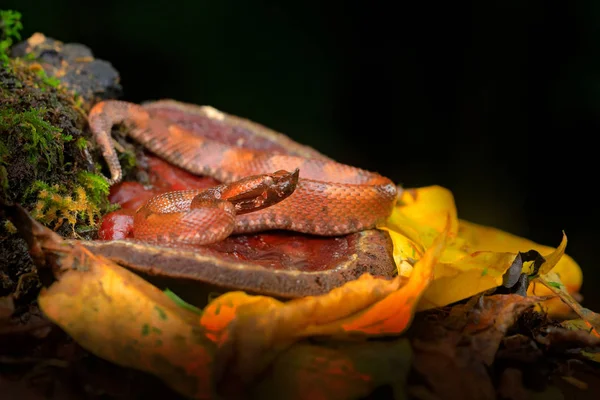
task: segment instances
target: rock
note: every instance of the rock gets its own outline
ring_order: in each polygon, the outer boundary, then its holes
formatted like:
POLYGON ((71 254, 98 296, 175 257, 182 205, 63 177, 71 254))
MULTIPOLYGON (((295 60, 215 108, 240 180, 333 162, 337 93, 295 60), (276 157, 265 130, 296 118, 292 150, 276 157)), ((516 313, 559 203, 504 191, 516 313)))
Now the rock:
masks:
POLYGON ((47 37, 41 33, 35 33, 29 39, 14 46, 11 53, 11 57, 19 57, 34 63, 39 63, 47 75, 58 79, 65 87, 81 96, 86 104, 91 104, 101 100, 119 97, 122 93, 119 74, 109 62, 103 60, 95 59, 91 50, 82 44, 72 43, 64 43, 47 37))

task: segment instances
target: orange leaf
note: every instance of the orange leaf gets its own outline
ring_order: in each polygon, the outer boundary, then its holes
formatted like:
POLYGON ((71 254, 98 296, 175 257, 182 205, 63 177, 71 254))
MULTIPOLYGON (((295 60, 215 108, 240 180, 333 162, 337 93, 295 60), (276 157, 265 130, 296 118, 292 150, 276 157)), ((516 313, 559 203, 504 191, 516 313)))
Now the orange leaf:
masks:
POLYGON ((250 296, 242 292, 227 293, 217 298, 207 306, 202 319, 203 326, 208 327, 218 325, 215 321, 220 318, 214 310, 222 310, 224 306, 231 307, 235 317, 228 326, 226 340, 221 342, 220 355, 235 355, 237 366, 226 365, 230 361, 223 357, 218 360, 218 371, 237 369, 237 375, 248 377, 257 374, 271 362, 277 353, 301 338, 318 335, 338 336, 361 335, 388 335, 400 333, 408 327, 412 318, 420 296, 431 280, 433 266, 444 248, 447 232, 443 232, 415 266, 410 279, 403 285, 405 279, 399 276, 392 280, 378 279, 366 274, 324 295, 301 298, 284 303, 265 296, 250 296))
POLYGON ((218 297, 207 306, 201 321, 203 327, 215 326, 220 316, 215 312, 225 306, 230 307, 235 316, 220 334, 219 351, 216 368, 217 379, 223 379, 222 374, 233 374, 249 380, 255 377, 272 362, 278 353, 303 337, 318 333, 332 332, 339 328, 339 320, 353 315, 383 298, 398 289, 403 281, 401 277, 391 280, 379 279, 366 274, 325 295, 300 298, 284 303, 266 296, 251 296, 241 292, 231 292, 218 297))

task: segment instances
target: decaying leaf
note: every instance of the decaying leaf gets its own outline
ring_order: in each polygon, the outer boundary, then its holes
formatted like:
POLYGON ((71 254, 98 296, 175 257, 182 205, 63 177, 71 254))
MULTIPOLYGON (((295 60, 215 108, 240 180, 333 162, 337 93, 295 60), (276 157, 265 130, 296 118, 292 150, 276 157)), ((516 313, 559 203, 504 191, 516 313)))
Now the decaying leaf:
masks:
POLYGON ((493 383, 487 369, 492 363, 501 342, 507 331, 514 323, 521 313, 541 300, 534 297, 526 297, 513 294, 475 297, 465 304, 454 306, 446 316, 440 319, 431 318, 418 320, 409 332, 415 355, 413 363, 414 368, 426 381, 433 398, 464 399, 495 399, 496 395, 493 383))
POLYGON ((491 365, 499 345, 509 328, 513 326, 517 318, 526 310, 544 299, 538 297, 514 295, 494 295, 472 299, 464 305, 458 305, 453 308, 449 317, 460 320, 464 318, 466 323, 462 329, 462 333, 471 337, 472 348, 486 365, 491 365))
POLYGON ((580 389, 584 390, 588 388, 588 384, 574 377, 570 376, 562 376, 562 379, 569 383, 570 384, 580 389))

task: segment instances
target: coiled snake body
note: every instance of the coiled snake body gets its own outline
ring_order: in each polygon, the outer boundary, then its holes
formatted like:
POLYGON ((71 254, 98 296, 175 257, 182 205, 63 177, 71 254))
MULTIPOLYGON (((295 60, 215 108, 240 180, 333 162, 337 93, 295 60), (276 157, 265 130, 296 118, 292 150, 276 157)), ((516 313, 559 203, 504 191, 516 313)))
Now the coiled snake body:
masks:
POLYGON ((123 123, 128 127, 127 133, 146 148, 170 162, 190 172, 215 178, 225 184, 206 190, 190 190, 164 193, 151 199, 137 211, 134 220, 134 238, 147 241, 207 244, 221 240, 232 233, 247 233, 275 229, 282 229, 317 235, 332 236, 350 233, 372 228, 389 216, 396 202, 397 188, 392 181, 378 174, 335 162, 308 148, 252 122, 222 113, 210 107, 200 107, 169 101, 161 101, 142 106, 120 101, 104 101, 95 105, 89 113, 89 125, 111 171, 110 183, 116 183, 122 179, 122 172, 110 135, 112 125, 123 123), (243 130, 256 136, 257 143, 268 135, 289 148, 289 154, 244 147, 254 139, 228 138, 228 144, 200 136, 183 124, 160 115, 161 109, 179 113, 185 122, 185 114, 200 116, 211 120, 211 131, 217 138, 243 130))

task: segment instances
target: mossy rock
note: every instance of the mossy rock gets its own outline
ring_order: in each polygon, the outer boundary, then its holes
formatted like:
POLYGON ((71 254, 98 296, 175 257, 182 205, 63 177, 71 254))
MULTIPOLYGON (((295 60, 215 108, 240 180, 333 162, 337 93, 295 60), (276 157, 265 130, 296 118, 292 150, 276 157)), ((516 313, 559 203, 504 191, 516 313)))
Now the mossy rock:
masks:
MULTIPOLYGON (((95 237, 97 223, 102 214, 112 209, 108 199, 109 185, 100 173, 100 167, 96 162, 100 157, 90 140, 86 116, 90 103, 86 103, 73 91, 44 72, 40 73, 40 65, 30 56, 28 60, 12 59, 0 66, 0 201, 21 204, 40 221, 65 237, 91 239, 95 237)), ((0 220, 0 296, 20 294, 26 298, 36 290, 38 283, 31 285, 31 291, 23 290, 23 278, 34 269, 25 247, 13 233, 12 226, 5 220, 0 220)))

